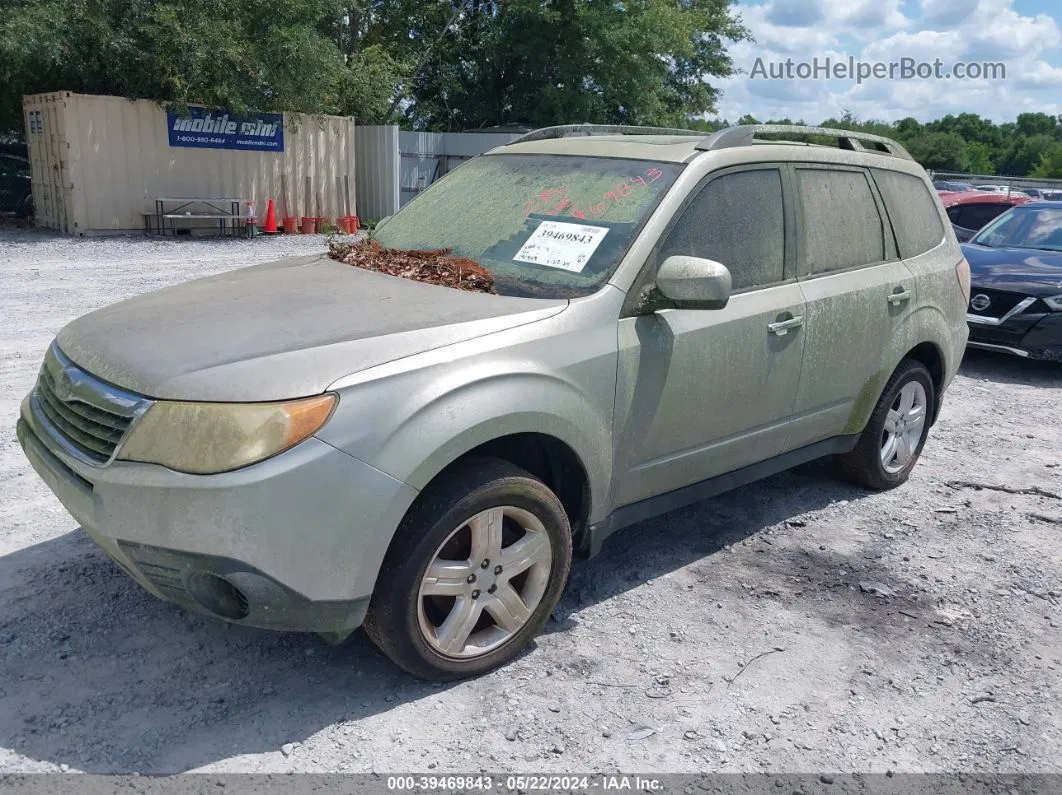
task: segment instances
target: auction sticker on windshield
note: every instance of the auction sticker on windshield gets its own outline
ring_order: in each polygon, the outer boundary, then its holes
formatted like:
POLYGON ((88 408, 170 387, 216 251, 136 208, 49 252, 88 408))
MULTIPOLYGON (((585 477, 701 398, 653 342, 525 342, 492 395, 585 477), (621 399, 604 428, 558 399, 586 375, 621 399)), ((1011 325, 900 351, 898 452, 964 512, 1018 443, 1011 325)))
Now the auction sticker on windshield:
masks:
POLYGON ((609 230, 603 227, 548 221, 543 221, 512 259, 516 261, 562 269, 577 273, 582 271, 599 246, 609 230))

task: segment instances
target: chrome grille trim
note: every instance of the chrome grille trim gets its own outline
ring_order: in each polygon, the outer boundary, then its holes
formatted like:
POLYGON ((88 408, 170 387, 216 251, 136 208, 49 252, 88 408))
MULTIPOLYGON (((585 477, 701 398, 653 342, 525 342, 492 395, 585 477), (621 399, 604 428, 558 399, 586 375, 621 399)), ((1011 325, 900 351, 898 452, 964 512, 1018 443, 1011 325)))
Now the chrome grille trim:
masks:
POLYGON ((35 420, 57 448, 81 462, 96 467, 106 466, 114 460, 132 424, 152 404, 151 400, 103 382, 77 366, 53 343, 46 356, 30 401, 35 420))
POLYGON ((1023 312, 1038 300, 1036 297, 1027 297, 1013 306, 1007 313, 1000 317, 996 317, 984 315, 979 315, 968 312, 967 317, 968 322, 983 325, 987 325, 996 326, 1001 325, 1016 315, 1023 312))

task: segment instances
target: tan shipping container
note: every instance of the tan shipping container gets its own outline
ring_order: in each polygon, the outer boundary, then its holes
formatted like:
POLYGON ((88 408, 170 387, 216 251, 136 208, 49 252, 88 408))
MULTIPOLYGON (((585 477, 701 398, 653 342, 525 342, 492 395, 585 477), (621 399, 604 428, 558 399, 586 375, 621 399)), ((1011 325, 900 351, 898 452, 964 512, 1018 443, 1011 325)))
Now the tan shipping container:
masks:
POLYGON ((284 152, 170 147, 166 111, 153 101, 60 92, 24 96, 27 138, 32 171, 32 187, 37 225, 75 235, 137 231, 145 229, 144 213, 154 213, 156 197, 230 197, 252 202, 259 219, 264 217, 268 198, 275 200, 278 225, 283 215, 335 217, 355 213, 355 123, 352 118, 284 113, 284 152))

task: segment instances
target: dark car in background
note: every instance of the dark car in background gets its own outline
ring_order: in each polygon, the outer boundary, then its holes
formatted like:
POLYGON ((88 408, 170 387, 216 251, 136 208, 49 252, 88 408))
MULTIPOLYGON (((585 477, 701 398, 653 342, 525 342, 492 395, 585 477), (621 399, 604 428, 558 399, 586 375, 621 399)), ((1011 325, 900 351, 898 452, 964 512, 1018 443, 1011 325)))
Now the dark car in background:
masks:
POLYGON ((932 183, 938 192, 968 192, 976 190, 972 184, 959 182, 937 180, 932 183))
POLYGON ((24 218, 32 215, 33 210, 31 186, 30 164, 27 159, 17 155, 0 153, 0 213, 13 214, 24 218))
POLYGON ((989 223, 1012 207, 1029 202, 1030 198, 1022 194, 1008 194, 976 191, 975 192, 947 193, 939 195, 958 239, 961 243, 970 240, 975 234, 989 223))
POLYGON ((971 268, 971 300, 967 318, 970 328, 969 346, 1005 352, 1028 358, 1062 361, 1062 202, 1034 202, 1012 207, 983 229, 968 243, 961 246, 971 268))

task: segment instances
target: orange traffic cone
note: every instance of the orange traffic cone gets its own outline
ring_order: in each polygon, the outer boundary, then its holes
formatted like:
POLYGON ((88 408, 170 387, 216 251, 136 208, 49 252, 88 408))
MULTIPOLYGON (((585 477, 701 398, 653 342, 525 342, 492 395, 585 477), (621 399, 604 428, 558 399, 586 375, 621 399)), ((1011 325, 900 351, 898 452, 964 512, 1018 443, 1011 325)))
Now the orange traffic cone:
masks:
POLYGON ((264 227, 263 231, 268 234, 275 234, 277 231, 277 226, 274 203, 273 198, 268 200, 264 227))

